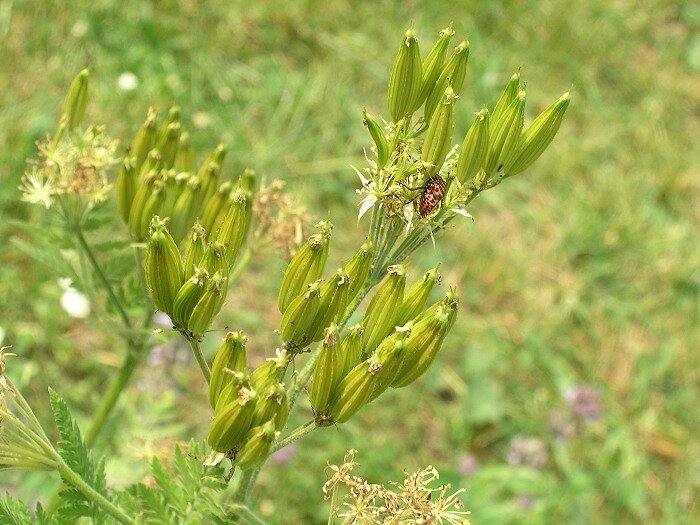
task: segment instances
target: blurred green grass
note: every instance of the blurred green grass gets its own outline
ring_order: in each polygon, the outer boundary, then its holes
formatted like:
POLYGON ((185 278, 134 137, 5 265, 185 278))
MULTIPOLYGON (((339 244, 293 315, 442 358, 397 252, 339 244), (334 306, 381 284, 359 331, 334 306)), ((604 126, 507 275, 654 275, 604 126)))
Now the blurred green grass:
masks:
MULTIPOLYGON (((46 385, 53 385, 88 418, 124 350, 86 324, 72 320, 58 307, 59 289, 52 271, 36 266, 8 244, 9 236, 20 235, 10 219, 39 222, 44 214, 21 203, 16 186, 36 140, 53 129, 66 86, 81 67, 92 68, 90 117, 124 140, 139 126, 148 106, 180 105, 196 146, 205 150, 223 139, 231 145, 230 170, 251 166, 267 177, 284 179, 317 219, 330 214, 336 226, 332 263, 347 257, 361 240, 364 226, 356 226, 353 164, 360 164, 368 139, 360 123, 361 110, 384 112, 384 92, 391 61, 404 28, 413 21, 425 52, 438 30, 453 21, 458 33, 469 33, 472 51, 465 93, 459 103, 458 135, 464 134, 471 113, 495 100, 504 81, 520 66, 527 82, 530 118, 573 84, 574 100, 555 144, 529 172, 478 198, 471 208, 476 223, 464 222, 446 232, 435 254, 428 248, 413 262, 414 276, 441 260, 446 284, 457 284, 464 302, 454 331, 432 371, 409 389, 392 392, 361 412, 353 423, 313 433, 288 463, 274 462, 262 473, 254 507, 271 523, 324 523, 328 512, 320 491, 326 463, 341 461, 344 449, 359 448, 360 473, 377 483, 401 478, 403 472, 433 463, 448 481, 467 490, 466 502, 476 523, 692 523, 699 518, 695 502, 700 484, 699 404, 700 276, 698 167, 700 162, 700 9, 694 2, 552 1, 314 2, 74 1, 0 0, 0 232, 0 324, 17 354, 12 371, 37 405, 46 404, 46 385), (603 411, 594 422, 577 421, 566 395, 584 384, 601 392, 603 411), (519 437, 535 437, 547 461, 514 465, 513 449, 519 437), (131 71, 140 81, 135 91, 118 90, 117 79, 131 71), (572 437, 559 428, 574 421, 580 426, 572 437)), ((206 423, 200 379, 182 351, 166 363, 151 359, 119 408, 103 448, 114 481, 125 484, 144 472, 142 457, 169 448, 170 440, 203 433, 206 423)), ((222 318, 245 328, 260 359, 276 343, 269 324, 277 321, 273 296, 283 262, 268 256, 254 259, 250 272, 233 293, 222 318), (255 294, 261 315, 238 315, 235 309, 255 294)), ((19 493, 30 499, 48 490, 45 478, 31 476, 19 493)))

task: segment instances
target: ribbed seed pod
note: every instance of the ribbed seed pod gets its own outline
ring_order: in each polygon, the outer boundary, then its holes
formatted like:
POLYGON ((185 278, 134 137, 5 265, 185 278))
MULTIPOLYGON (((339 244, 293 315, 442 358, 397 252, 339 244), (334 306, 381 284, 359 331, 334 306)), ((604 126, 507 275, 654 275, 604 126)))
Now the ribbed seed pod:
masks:
POLYGON ((225 214, 228 209, 233 189, 232 183, 227 181, 221 184, 214 195, 207 200, 204 207, 201 218, 201 223, 205 230, 214 232, 218 225, 218 221, 223 218, 219 215, 225 214))
POLYGON ((415 37, 415 31, 411 27, 407 31, 394 61, 390 77, 388 89, 388 109, 395 123, 412 112, 419 106, 419 97, 422 80, 422 66, 418 42, 415 37))
POLYGON ((245 371, 237 371, 227 372, 224 381, 223 387, 215 401, 214 410, 215 414, 219 413, 221 409, 237 399, 241 394, 242 389, 248 390, 252 389, 250 378, 247 370, 245 371))
POLYGON ((435 85, 442 70, 446 54, 451 37, 454 32, 451 26, 442 30, 437 41, 423 62, 422 67, 422 78, 421 89, 418 100, 419 107, 424 102, 435 85))
POLYGON ((406 265, 394 265, 387 268, 388 276, 379 287, 372 298, 364 316, 362 323, 365 329, 362 346, 365 353, 372 353, 383 339, 393 331, 399 314, 399 309, 403 302, 406 278, 406 265))
POLYGON ((507 108, 516 98, 520 90, 520 82, 521 78, 519 70, 511 76, 504 90, 495 105, 492 113, 491 114, 491 128, 493 129, 503 117, 507 108))
POLYGON ((172 321, 178 327, 186 327, 193 310, 196 305, 204 293, 207 284, 209 280, 209 273, 203 268, 196 268, 193 276, 188 279, 178 291, 173 301, 172 321))
POLYGON ((245 437, 249 431, 251 426, 252 417, 257 397, 255 391, 243 390, 240 396, 234 401, 223 407, 215 416, 210 427, 210 431, 207 440, 210 446, 215 450, 219 452, 227 452, 239 448, 243 443, 245 437))
POLYGON ((67 127, 71 130, 78 126, 83 120, 86 108, 88 96, 88 85, 89 73, 88 69, 83 69, 73 80, 70 85, 67 94, 64 105, 67 127))
POLYGON ((476 114, 476 118, 467 133, 461 147, 456 169, 456 176, 459 181, 463 183, 471 179, 484 167, 489 149, 489 111, 485 108, 476 114))
POLYGON ((237 182, 237 187, 241 189, 247 193, 251 196, 257 194, 258 185, 258 181, 256 173, 253 169, 247 168, 243 171, 237 182))
POLYGON ((201 203, 207 202, 209 198, 215 194, 218 187, 221 170, 227 151, 227 149, 223 144, 219 144, 202 165, 198 173, 198 177, 201 181, 203 190, 201 203))
POLYGON ((273 424, 269 421, 268 423, 252 428, 249 433, 239 455, 237 457, 237 465, 243 470, 247 470, 256 468, 263 464, 269 455, 272 444, 275 440, 278 434, 273 424))
POLYGON ((168 132, 168 128, 171 124, 175 123, 179 124, 181 120, 180 107, 178 106, 173 106, 168 110, 168 114, 160 125, 157 132, 157 138, 156 143, 161 143, 168 132))
POLYGON ((118 207, 123 220, 128 224, 129 214, 135 196, 137 183, 137 171, 134 165, 134 158, 125 156, 124 161, 116 182, 116 195, 118 207))
POLYGON ((209 386, 209 400, 213 409, 216 406, 218 398, 227 383, 231 383, 231 376, 230 372, 237 372, 242 373, 247 371, 247 362, 246 343, 248 339, 242 331, 228 332, 223 339, 223 343, 219 348, 212 364, 210 381, 209 386))
POLYGON ((419 315, 424 308, 429 295, 435 284, 440 281, 440 274, 437 266, 429 271, 408 290, 405 294, 404 300, 400 308, 396 324, 402 326, 419 315))
POLYGON ((159 151, 155 148, 149 151, 144 161, 139 170, 140 176, 145 179, 150 174, 154 174, 157 176, 161 169, 163 165, 161 156, 159 151))
POLYGON ((491 127, 490 148, 486 164, 486 172, 488 176, 492 176, 497 172, 501 171, 503 166, 516 154, 520 144, 523 124, 525 103, 525 91, 520 92, 506 110, 502 118, 491 127))
POLYGON ((377 153, 377 168, 381 169, 385 167, 389 158, 389 148, 385 132, 373 116, 364 111, 363 112, 363 123, 367 128, 375 145, 377 153))
POLYGON ((433 361, 441 346, 445 336, 453 324, 456 317, 457 301, 447 304, 443 300, 432 315, 423 319, 415 324, 410 335, 406 341, 407 350, 391 386, 397 388, 406 386, 414 381, 424 373, 433 361))
POLYGON ((320 426, 327 426, 337 423, 342 423, 346 421, 368 402, 372 394, 376 380, 375 372, 377 367, 371 369, 369 361, 365 361, 355 366, 341 381, 338 387, 337 394, 331 402, 325 414, 325 418, 316 422, 320 426))
POLYGON ((324 329, 328 327, 333 322, 338 322, 345 312, 348 303, 349 289, 350 282, 348 273, 343 269, 339 269, 334 276, 330 278, 321 286, 320 293, 320 305, 318 314, 313 324, 315 328, 315 332, 312 337, 312 341, 318 341, 322 339, 324 335, 324 329))
POLYGON ((316 234, 310 236, 307 241, 292 258, 285 272, 279 289, 278 300, 279 311, 284 314, 292 302, 305 291, 308 284, 317 280, 322 276, 329 250, 330 233, 333 225, 328 221, 321 221, 316 226, 320 231, 316 234))
POLYGON ((337 325, 333 324, 325 330, 323 343, 314 373, 309 397, 311 405, 317 418, 321 419, 330 402, 336 394, 338 386, 343 377, 344 363, 339 333, 337 325))
POLYGON ((314 322, 319 311, 320 305, 320 287, 321 279, 308 285, 307 291, 295 298, 283 314, 280 326, 280 332, 286 349, 291 352, 299 352, 311 343, 316 331, 316 326, 314 322))
POLYGON ((147 198, 142 208, 140 222, 136 231, 132 231, 132 235, 137 239, 147 239, 151 222, 154 216, 161 214, 166 195, 164 189, 163 181, 155 181, 152 192, 147 198))
POLYGON ((207 286, 204 293, 194 308, 188 322, 187 328, 195 337, 202 337, 209 327, 213 319, 220 309, 226 294, 227 288, 227 278, 219 271, 214 274, 207 286))
POLYGON ((173 302, 184 280, 182 261, 176 244, 168 232, 164 221, 158 217, 154 217, 151 228, 151 233, 147 248, 145 263, 145 275, 147 284, 156 307, 167 314, 172 315, 173 302))
POLYGON ((163 160, 164 169, 171 169, 173 166, 176 158, 180 140, 181 126, 179 122, 173 122, 167 126, 165 133, 162 137, 157 146, 157 148, 160 152, 163 160))
POLYGON ((350 280, 350 287, 348 300, 351 301, 355 298, 364 285, 371 269, 371 265, 373 256, 373 245, 371 241, 366 241, 352 259, 345 264, 344 268, 348 273, 350 280))
POLYGON ((453 92, 457 97, 461 94, 467 69, 469 54, 469 41, 466 39, 456 47, 454 52, 440 74, 425 102, 424 119, 429 123, 448 86, 452 88, 453 92))
POLYGON ((228 274, 228 269, 225 263, 225 248, 220 242, 214 242, 208 244, 203 256, 197 266, 204 268, 210 275, 214 275, 218 270, 224 275, 228 274))
POLYGON ((183 131, 180 136, 178 149, 175 161, 173 166, 179 173, 189 173, 194 174, 196 170, 196 156, 190 140, 189 133, 183 131))
POLYGON ((141 222, 144 208, 148 199, 156 186, 159 177, 155 171, 150 171, 143 179, 139 186, 137 185, 135 194, 129 212, 128 224, 130 233, 133 238, 140 240, 141 222))
POLYGON ((131 146, 130 154, 134 160, 133 164, 135 169, 139 172, 150 151, 156 146, 157 130, 157 116, 154 108, 149 108, 146 120, 137 133, 131 146))
POLYGON ((364 332, 364 328, 360 323, 350 328, 341 343, 341 354, 343 362, 343 370, 341 375, 344 377, 348 372, 363 360, 362 347, 362 337, 364 332))
POLYGON ((266 359, 266 361, 254 369, 251 374, 251 383, 254 389, 259 392, 265 392, 280 381, 280 362, 277 358, 266 359))
POLYGON ((231 198, 231 204, 219 227, 215 239, 225 247, 225 258, 228 269, 230 268, 246 239, 252 220, 252 200, 245 191, 239 188, 233 194, 231 198))
POLYGON ((421 159, 427 166, 427 173, 428 177, 436 175, 439 171, 451 146, 452 137, 454 129, 454 106, 455 96, 452 88, 448 86, 445 91, 443 97, 430 122, 427 134, 423 144, 421 159))
POLYGON ((523 133, 520 149, 511 162, 504 167, 505 176, 512 176, 523 171, 539 158, 552 141, 558 131, 571 99, 571 93, 567 92, 551 105, 534 120, 523 133))
POLYGON ((206 232, 199 222, 195 222, 188 237, 185 251, 184 266, 185 278, 190 278, 194 273, 196 268, 201 262, 205 252, 207 244, 207 237, 206 232))
POLYGON ((185 173, 180 175, 184 175, 183 180, 184 186, 173 207, 171 229, 174 238, 178 241, 183 239, 194 222, 199 211, 197 207, 197 196, 201 187, 201 182, 195 176, 187 176, 185 173))
POLYGON ((377 349, 376 354, 369 359, 375 368, 375 380, 373 385, 373 389, 367 401, 369 403, 381 395, 396 379, 407 350, 407 343, 406 336, 409 333, 396 333, 384 340, 377 349))
POLYGON ((263 392, 259 392, 259 399, 256 405, 253 417, 253 425, 260 425, 271 420, 277 426, 277 421, 280 420, 280 411, 284 410, 287 404, 286 399, 286 391, 284 383, 275 383, 263 392))

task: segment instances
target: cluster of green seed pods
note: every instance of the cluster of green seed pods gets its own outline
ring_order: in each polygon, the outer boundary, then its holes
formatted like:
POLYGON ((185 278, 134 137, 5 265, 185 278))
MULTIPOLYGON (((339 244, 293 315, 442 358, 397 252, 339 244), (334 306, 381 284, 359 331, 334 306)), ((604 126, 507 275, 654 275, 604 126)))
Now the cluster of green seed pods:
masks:
POLYGON ((443 299, 425 309, 430 292, 440 276, 437 268, 430 270, 404 293, 405 283, 405 266, 399 265, 388 268, 387 277, 377 290, 361 324, 355 325, 341 339, 337 326, 332 323, 324 332, 325 336, 312 381, 310 399, 317 425, 323 426, 345 422, 363 406, 375 399, 389 387, 400 388, 413 382, 425 372, 434 359, 456 317, 458 302, 455 292, 450 290, 443 299))
MULTIPOLYGON (((151 218, 156 215, 169 218, 169 232, 178 245, 197 219, 207 232, 216 234, 222 224, 231 224, 224 221, 233 204, 250 208, 250 200, 255 190, 255 185, 250 186, 251 173, 247 171, 236 181, 222 181, 222 167, 226 154, 226 148, 220 144, 197 169, 196 155, 187 132, 182 130, 179 107, 172 107, 163 121, 159 122, 156 112, 152 108, 126 154, 116 184, 117 203, 121 216, 128 226, 131 236, 137 240, 147 240, 151 218)), ((70 113, 79 115, 80 98, 76 95, 70 99, 77 99, 73 106, 78 108, 70 113)), ((235 242, 235 235, 229 230, 227 242, 235 242)), ((246 228, 235 228, 240 231, 246 228)))
POLYGON ((247 338, 244 333, 239 331, 226 334, 213 362, 209 387, 209 401, 215 413, 209 430, 208 441, 214 450, 229 454, 240 468, 249 469, 257 467, 267 458, 272 444, 286 423, 289 411, 289 406, 285 386, 280 380, 283 365, 280 359, 270 359, 250 372, 248 368, 246 349, 247 338))
POLYGON ((293 257, 284 274, 278 297, 278 305, 282 315, 280 331, 286 350, 295 353, 301 352, 312 343, 321 340, 324 336, 324 330, 334 323, 338 323, 342 318, 350 301, 355 298, 368 277, 371 267, 373 250, 370 241, 363 244, 355 255, 341 268, 328 278, 322 278, 328 254, 331 226, 329 222, 323 221, 317 225, 320 232, 311 236, 293 257))

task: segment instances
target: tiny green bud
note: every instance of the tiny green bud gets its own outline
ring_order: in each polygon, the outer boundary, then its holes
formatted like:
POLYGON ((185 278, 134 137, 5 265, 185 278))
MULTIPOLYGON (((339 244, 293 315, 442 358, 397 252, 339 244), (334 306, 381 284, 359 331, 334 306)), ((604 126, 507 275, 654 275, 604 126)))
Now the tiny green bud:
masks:
POLYGON ((320 289, 320 306, 319 311, 313 325, 315 332, 312 337, 312 341, 319 341, 323 336, 323 331, 333 322, 339 322, 341 317, 344 315, 348 302, 349 289, 350 285, 348 273, 340 268, 320 289))
POLYGON ((207 286, 204 293, 194 308, 190 317, 187 328, 196 337, 202 337, 209 327, 213 319, 220 309, 225 299, 228 281, 223 275, 221 271, 217 271, 213 276, 207 286))
POLYGON ((256 172, 250 168, 246 168, 241 175, 237 183, 237 187, 245 192, 249 195, 253 195, 257 193, 257 188, 258 182, 256 172))
POLYGON ((286 391, 284 384, 278 382, 261 392, 259 390, 259 399, 256 405, 253 417, 253 425, 259 425, 271 421, 280 429, 278 425, 281 421, 286 421, 287 414, 281 414, 284 410, 288 413, 288 407, 286 391))
POLYGON ((484 165, 486 160, 489 149, 489 111, 485 108, 476 114, 476 118, 468 131, 462 144, 456 169, 456 176, 459 181, 463 183, 473 178, 484 165))
POLYGON ((150 151, 156 146, 157 130, 157 117, 154 109, 150 107, 146 120, 137 133, 131 147, 130 154, 134 159, 134 167, 138 171, 144 163, 150 151))
POLYGON ((558 131, 571 99, 571 93, 567 92, 540 114, 528 127, 523 134, 520 150, 515 156, 510 165, 506 164, 505 169, 506 176, 511 176, 521 172, 528 168, 533 162, 539 158, 552 141, 558 131))
POLYGON ((377 156, 377 168, 381 169, 385 167, 389 158, 389 148, 385 132, 373 116, 364 111, 363 112, 363 123, 367 128, 375 145, 377 156))
POLYGON ((164 221, 155 216, 152 221, 150 238, 148 243, 145 262, 145 275, 147 284, 156 307, 167 314, 172 315, 173 302, 184 280, 182 261, 176 244, 168 232, 164 221))
POLYGON ((442 30, 437 41, 423 62, 422 67, 422 77, 421 90, 419 96, 419 106, 424 102, 435 85, 442 70, 450 40, 455 33, 451 26, 442 30))
POLYGON ((212 364, 210 381, 209 386, 209 400, 212 407, 216 406, 218 398, 226 384, 230 382, 231 378, 229 371, 234 372, 247 372, 247 355, 245 346, 248 339, 242 331, 237 332, 228 332, 223 339, 223 343, 219 349, 212 364))
POLYGON ((205 291, 205 287, 209 280, 209 273, 203 268, 196 268, 194 273, 178 291, 174 299, 173 305, 172 320, 175 325, 179 327, 186 327, 193 310, 205 291))
POLYGON ((281 336, 285 343, 285 347, 289 352, 297 353, 301 351, 312 342, 314 336, 317 330, 315 322, 321 305, 320 296, 320 280, 310 284, 306 292, 294 299, 287 309, 285 310, 281 320, 280 329, 281 336))
POLYGON ((134 165, 134 159, 126 156, 116 182, 116 195, 118 207, 123 220, 128 223, 130 210, 136 193, 137 177, 137 171, 134 165))
POLYGON ((343 361, 343 371, 341 375, 344 377, 351 369, 361 362, 362 358, 362 337, 364 332, 364 328, 361 324, 357 324, 350 328, 348 332, 341 342, 341 354, 343 361))
POLYGON ((523 124, 525 103, 525 92, 521 90, 513 101, 506 109, 500 120, 491 127, 490 140, 490 148, 485 170, 488 176, 501 172, 503 167, 516 154, 520 144, 523 124))
POLYGON ((419 315, 424 308, 427 301, 428 297, 436 282, 440 281, 440 275, 438 267, 430 270, 407 291, 403 302, 400 308, 396 324, 402 326, 419 315))
POLYGON ((363 352, 372 353, 383 339, 393 331, 399 314, 399 308, 403 303, 406 278, 406 265, 394 265, 387 269, 388 277, 382 282, 373 296, 365 313, 362 323, 365 329, 363 336, 363 352))
POLYGON ((430 122, 427 134, 423 144, 421 160, 427 165, 427 173, 428 177, 436 175, 439 171, 451 146, 452 135, 454 128, 454 106, 455 96, 452 88, 448 86, 445 91, 443 98, 430 122))
POLYGON ((215 450, 221 452, 227 452, 239 448, 243 443, 245 437, 250 429, 257 396, 254 391, 244 390, 238 398, 222 408, 215 415, 210 427, 210 431, 207 439, 210 446, 215 450))
POLYGON ((415 111, 419 105, 419 98, 422 80, 422 66, 418 42, 415 37, 415 31, 411 27, 406 33, 392 67, 388 90, 388 106, 390 114, 395 122, 415 111))
POLYGON ((271 447, 278 434, 271 421, 262 425, 255 427, 250 430, 240 453, 237 458, 237 465, 243 470, 247 470, 256 468, 263 464, 269 455, 271 447))
POLYGON ((214 195, 207 200, 205 204, 201 219, 202 226, 208 231, 215 232, 218 225, 227 211, 229 206, 233 188, 233 184, 228 181, 221 184, 214 195))
POLYGON ((336 394, 339 383, 342 379, 345 365, 342 353, 338 328, 336 324, 331 324, 324 332, 324 340, 313 376, 310 394, 310 402, 316 416, 321 421, 330 402, 336 394))
POLYGON ((469 41, 466 39, 456 47, 454 52, 440 74, 425 102, 424 119, 429 123, 443 98, 448 85, 452 89, 456 97, 461 94, 466 74, 469 56, 469 41))
POLYGON ((196 156, 190 140, 189 134, 186 131, 180 134, 179 145, 174 165, 172 166, 179 172, 190 173, 194 173, 196 169, 196 156))
POLYGON ((348 300, 351 301, 355 298, 364 285, 371 269, 371 265, 373 256, 373 245, 371 241, 366 241, 360 248, 350 261, 348 261, 344 267, 349 276, 350 282, 350 286, 348 300))
POLYGON ((64 106, 68 129, 71 130, 78 126, 83 120, 86 108, 88 95, 88 83, 89 73, 88 69, 83 69, 72 81, 66 97, 64 106))
POLYGON ((195 272, 196 267, 200 264, 204 256, 207 244, 207 237, 206 232, 199 222, 195 222, 192 228, 186 244, 184 266, 185 278, 190 278, 195 272))
POLYGON ((330 233, 333 225, 328 221, 321 221, 316 226, 320 230, 318 234, 311 235, 307 241, 292 258, 286 270, 281 283, 278 296, 278 305, 280 312, 284 314, 294 299, 304 292, 308 284, 319 279, 323 273, 329 250, 330 233))

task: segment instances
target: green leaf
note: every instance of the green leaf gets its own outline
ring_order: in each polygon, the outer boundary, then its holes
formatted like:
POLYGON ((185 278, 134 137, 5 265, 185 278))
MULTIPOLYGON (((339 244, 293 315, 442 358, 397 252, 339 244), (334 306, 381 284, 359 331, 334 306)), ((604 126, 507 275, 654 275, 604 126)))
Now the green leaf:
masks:
POLYGON ((9 493, 5 493, 0 498, 0 523, 8 525, 32 525, 32 519, 26 506, 22 501, 12 498, 9 493))

